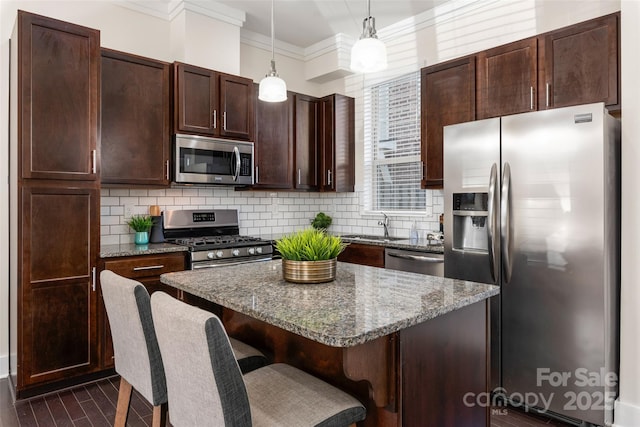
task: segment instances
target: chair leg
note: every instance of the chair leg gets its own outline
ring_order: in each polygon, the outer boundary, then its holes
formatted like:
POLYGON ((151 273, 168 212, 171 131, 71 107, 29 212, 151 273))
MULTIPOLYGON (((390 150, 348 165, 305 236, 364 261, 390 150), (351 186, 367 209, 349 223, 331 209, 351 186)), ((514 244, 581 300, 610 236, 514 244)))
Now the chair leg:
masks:
POLYGON ((119 392, 116 411, 116 415, 114 423, 114 427, 125 427, 128 415, 132 393, 132 385, 125 380, 125 379, 121 377, 119 392))
POLYGON ((167 403, 161 405, 153 407, 152 427, 165 427, 167 418, 167 403))

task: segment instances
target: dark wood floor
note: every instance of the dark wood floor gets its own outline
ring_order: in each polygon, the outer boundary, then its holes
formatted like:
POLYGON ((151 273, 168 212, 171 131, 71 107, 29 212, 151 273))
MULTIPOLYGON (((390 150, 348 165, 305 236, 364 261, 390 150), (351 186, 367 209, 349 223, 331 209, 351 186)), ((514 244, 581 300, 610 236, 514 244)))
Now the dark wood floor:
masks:
MULTIPOLYGON (((112 426, 115 415, 119 382, 118 376, 106 379, 40 397, 19 401, 13 405, 7 379, 0 379, 0 427, 59 427, 112 426)), ((493 409, 491 427, 564 427, 569 425, 543 417, 527 414, 512 408, 493 409)), ((150 426, 152 406, 135 391, 127 425, 134 427, 150 426)))

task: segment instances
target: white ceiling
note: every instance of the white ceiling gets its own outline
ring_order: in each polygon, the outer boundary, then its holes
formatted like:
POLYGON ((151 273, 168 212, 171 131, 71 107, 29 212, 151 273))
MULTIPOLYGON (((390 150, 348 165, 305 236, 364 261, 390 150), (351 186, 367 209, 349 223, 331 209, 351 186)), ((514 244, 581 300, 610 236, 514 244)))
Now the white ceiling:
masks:
MULTIPOLYGON (((361 33, 363 20, 367 15, 367 0, 275 0, 274 10, 275 38, 301 48, 305 48, 341 32, 357 39, 361 33)), ((379 29, 424 12, 447 0, 371 0, 371 15, 376 19, 376 28, 379 29)), ((271 0, 217 0, 217 2, 246 13, 246 21, 241 28, 270 37, 270 16, 271 0)))

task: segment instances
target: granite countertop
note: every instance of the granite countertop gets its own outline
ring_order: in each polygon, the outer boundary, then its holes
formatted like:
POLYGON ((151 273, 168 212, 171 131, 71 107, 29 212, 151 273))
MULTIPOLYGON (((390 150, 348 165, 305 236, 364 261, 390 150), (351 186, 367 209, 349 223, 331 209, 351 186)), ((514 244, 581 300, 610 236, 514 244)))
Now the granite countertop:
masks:
POLYGON ((499 290, 497 286, 338 262, 336 281, 323 284, 304 285, 285 282, 282 278, 281 261, 277 260, 217 268, 162 274, 161 282, 249 316, 321 343, 335 347, 351 347, 390 334, 498 294, 499 290))
POLYGON ((101 245, 99 254, 100 258, 106 258, 156 254, 188 251, 188 247, 184 246, 166 243, 151 243, 147 245, 123 244, 105 245, 101 245))
POLYGON ((387 240, 379 239, 371 240, 364 238, 358 238, 344 237, 343 235, 342 240, 351 243, 357 243, 371 245, 382 246, 390 248, 410 250, 429 253, 435 253, 444 254, 444 244, 428 244, 421 239, 416 244, 409 239, 391 239, 387 240))

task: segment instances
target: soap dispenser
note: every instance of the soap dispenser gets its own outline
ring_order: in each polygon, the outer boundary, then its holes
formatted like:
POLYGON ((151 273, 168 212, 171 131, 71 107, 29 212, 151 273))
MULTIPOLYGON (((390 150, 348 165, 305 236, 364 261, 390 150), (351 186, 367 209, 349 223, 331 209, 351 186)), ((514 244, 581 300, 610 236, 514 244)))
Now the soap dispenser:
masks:
POLYGON ((410 240, 412 244, 417 244, 419 239, 418 231, 416 221, 414 220, 411 226, 410 233, 410 240))

